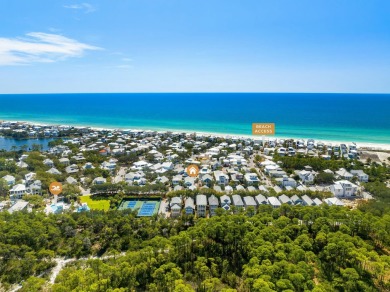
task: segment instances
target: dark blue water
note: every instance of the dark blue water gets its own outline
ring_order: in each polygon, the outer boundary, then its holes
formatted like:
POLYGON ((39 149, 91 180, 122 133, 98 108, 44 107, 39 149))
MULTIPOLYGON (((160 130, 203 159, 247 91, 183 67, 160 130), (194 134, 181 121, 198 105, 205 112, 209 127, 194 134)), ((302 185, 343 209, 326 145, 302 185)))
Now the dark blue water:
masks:
POLYGON ((48 94, 26 95, 0 95, 0 119, 9 120, 22 120, 61 124, 66 124, 132 128, 184 130, 238 134, 251 134, 251 123, 256 122, 276 122, 277 136, 311 138, 327 140, 360 141, 378 143, 390 143, 390 95, 360 94, 315 94, 255 93, 251 94, 241 93, 165 93, 163 94, 48 94))
POLYGON ((53 138, 41 139, 21 139, 23 140, 8 138, 0 137, 0 150, 3 149, 8 151, 13 150, 13 146, 17 146, 15 150, 21 150, 21 147, 25 145, 27 146, 27 150, 30 150, 34 144, 37 144, 42 145, 42 150, 45 151, 49 149, 48 144, 49 142, 53 140, 53 138))

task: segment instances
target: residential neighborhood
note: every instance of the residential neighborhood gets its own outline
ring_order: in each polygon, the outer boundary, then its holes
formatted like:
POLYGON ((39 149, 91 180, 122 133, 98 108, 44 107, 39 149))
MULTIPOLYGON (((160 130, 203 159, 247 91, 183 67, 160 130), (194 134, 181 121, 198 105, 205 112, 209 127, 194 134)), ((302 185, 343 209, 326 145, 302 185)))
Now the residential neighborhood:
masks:
POLYGON ((313 206, 322 204, 335 205, 345 205, 345 200, 366 199, 371 195, 364 191, 364 183, 369 181, 369 177, 364 168, 358 169, 350 162, 359 159, 356 143, 347 147, 319 142, 288 139, 223 136, 168 131, 95 129, 87 127, 55 126, 36 125, 28 123, 1 122, 0 133, 22 133, 31 139, 42 136, 55 138, 44 152, 40 147, 19 150, 17 158, 9 158, 4 161, 15 170, 6 172, 0 179, 5 180, 11 205, 21 200, 27 195, 41 195, 49 199, 48 182, 57 181, 62 183, 66 191, 60 199, 73 198, 77 210, 83 203, 77 201, 77 196, 84 195, 92 196, 107 193, 134 193, 137 188, 146 195, 154 194, 160 196, 162 201, 167 201, 167 208, 160 208, 159 214, 175 217, 185 214, 200 217, 214 216, 219 208, 226 211, 255 210, 262 204, 277 208, 284 204, 292 205, 313 206), (351 168, 320 169, 314 165, 304 165, 300 168, 294 169, 283 163, 299 157, 329 164, 334 160, 336 165, 343 161, 350 163, 351 168), (197 165, 200 173, 195 177, 187 175, 189 165, 197 165), (321 177, 327 177, 327 181, 322 181, 321 177))

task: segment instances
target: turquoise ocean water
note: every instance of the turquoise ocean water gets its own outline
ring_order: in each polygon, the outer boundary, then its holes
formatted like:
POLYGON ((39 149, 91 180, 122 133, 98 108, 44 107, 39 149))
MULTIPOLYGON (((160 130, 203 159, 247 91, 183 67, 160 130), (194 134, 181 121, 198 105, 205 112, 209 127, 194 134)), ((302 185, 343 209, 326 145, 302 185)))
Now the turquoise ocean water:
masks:
POLYGON ((308 138, 339 141, 382 143, 390 144, 390 94, 323 94, 249 93, 170 93, 156 94, 152 93, 134 94, 105 94, 42 94, 0 95, 0 120, 19 120, 58 124, 83 125, 100 127, 135 128, 158 130, 179 130, 222 133, 238 135, 250 135, 252 122, 274 122, 276 126, 276 137, 308 138))

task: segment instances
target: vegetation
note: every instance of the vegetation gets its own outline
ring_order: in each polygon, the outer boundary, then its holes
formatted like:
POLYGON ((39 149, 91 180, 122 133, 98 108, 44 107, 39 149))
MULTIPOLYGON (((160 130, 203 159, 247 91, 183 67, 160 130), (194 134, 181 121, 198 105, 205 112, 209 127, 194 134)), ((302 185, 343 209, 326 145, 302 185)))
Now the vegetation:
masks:
POLYGON ((110 201, 108 200, 94 200, 90 197, 92 196, 80 196, 79 199, 80 203, 87 203, 91 210, 97 210, 108 211, 110 207, 110 201))
POLYGON ((155 216, 151 218, 137 218, 131 210, 101 212, 97 211, 46 216, 38 212, 29 213, 17 212, 12 214, 0 213, 0 280, 5 286, 25 280, 23 291, 36 291, 49 288, 44 280, 54 263, 54 258, 59 256, 82 257, 93 255, 105 257, 72 262, 60 272, 54 285, 50 287, 51 291, 292 291, 374 291, 390 289, 390 259, 388 252, 390 245, 390 218, 389 214, 379 215, 366 211, 324 206, 320 207, 283 206, 277 210, 268 206, 261 206, 257 214, 250 216, 244 213, 232 214, 218 212, 219 216, 206 219, 194 219, 191 215, 175 219, 166 219, 155 216))

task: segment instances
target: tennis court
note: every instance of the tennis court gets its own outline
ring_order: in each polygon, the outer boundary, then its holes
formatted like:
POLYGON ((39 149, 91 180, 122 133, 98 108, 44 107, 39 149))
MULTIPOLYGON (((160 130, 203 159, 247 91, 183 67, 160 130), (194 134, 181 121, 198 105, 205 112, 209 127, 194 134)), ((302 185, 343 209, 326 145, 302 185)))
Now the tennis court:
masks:
POLYGON ((156 208, 157 202, 144 202, 141 208, 138 213, 138 216, 152 216, 154 213, 156 208))
POLYGON ((160 200, 156 199, 155 200, 148 198, 125 198, 127 199, 123 199, 118 208, 118 210, 123 210, 130 209, 137 212, 138 210, 137 216, 142 217, 148 217, 158 213, 160 206, 160 200))
POLYGON ((136 205, 137 201, 130 201, 129 203, 128 201, 127 208, 133 209, 136 205))

